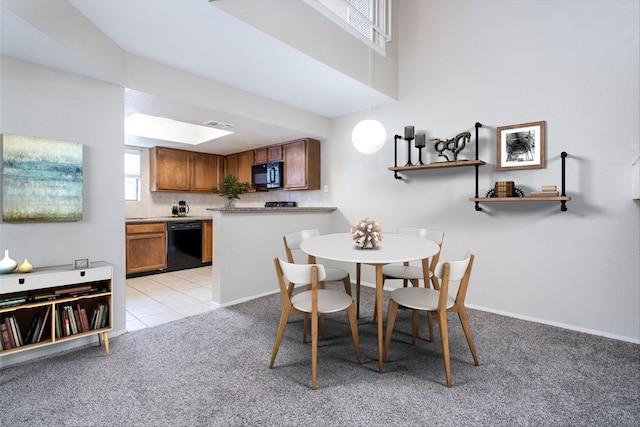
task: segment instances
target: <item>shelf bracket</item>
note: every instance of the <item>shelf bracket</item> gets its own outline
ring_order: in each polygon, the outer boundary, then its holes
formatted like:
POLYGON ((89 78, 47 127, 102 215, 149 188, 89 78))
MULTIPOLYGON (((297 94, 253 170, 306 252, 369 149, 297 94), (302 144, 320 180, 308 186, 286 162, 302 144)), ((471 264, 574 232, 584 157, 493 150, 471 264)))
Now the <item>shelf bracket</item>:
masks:
MULTIPOLYGON (((566 196, 565 185, 565 162, 567 155, 568 154, 565 151, 561 152, 561 196, 566 196)), ((567 211, 566 202, 567 201, 563 200, 561 202, 561 211, 567 211)))
MULTIPOLYGON (((394 167, 398 167, 397 160, 397 143, 398 139, 402 139, 403 138, 399 135, 394 135, 394 167)), ((403 179, 400 175, 399 176, 397 171, 394 171, 394 178, 398 180, 402 180, 403 179)))
MULTIPOLYGON (((483 125, 477 121, 475 124, 475 131, 476 151, 475 160, 479 160, 478 151, 479 141, 478 130, 483 125)), ((479 170, 479 166, 477 163, 475 166, 475 198, 479 198, 479 186, 478 182, 479 170)), ((479 206, 479 202, 475 201, 475 210, 480 212, 484 209, 479 206)))

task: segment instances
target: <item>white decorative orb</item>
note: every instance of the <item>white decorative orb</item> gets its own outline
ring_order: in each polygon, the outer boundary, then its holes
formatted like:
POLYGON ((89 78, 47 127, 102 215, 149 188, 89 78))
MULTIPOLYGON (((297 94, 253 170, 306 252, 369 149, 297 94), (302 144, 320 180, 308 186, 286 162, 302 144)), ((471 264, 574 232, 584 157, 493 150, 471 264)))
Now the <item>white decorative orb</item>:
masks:
POLYGON ((369 154, 374 153, 380 150, 384 144, 386 139, 386 132, 381 123, 376 120, 367 119, 359 122, 354 128, 352 135, 352 140, 353 144, 358 151, 365 154, 369 154))

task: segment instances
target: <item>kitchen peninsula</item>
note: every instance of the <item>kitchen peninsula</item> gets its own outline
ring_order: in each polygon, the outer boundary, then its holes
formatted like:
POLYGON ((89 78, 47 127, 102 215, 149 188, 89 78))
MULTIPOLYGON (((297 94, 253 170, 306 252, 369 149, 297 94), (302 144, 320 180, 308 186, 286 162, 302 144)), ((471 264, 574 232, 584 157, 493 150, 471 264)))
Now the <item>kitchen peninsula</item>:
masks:
POLYGON ((253 207, 245 208, 240 207, 232 209, 214 208, 207 208, 212 211, 213 227, 213 301, 223 306, 235 304, 277 291, 278 287, 272 260, 277 256, 286 258, 282 239, 285 233, 310 228, 317 228, 323 234, 331 232, 334 218, 338 211, 336 207, 253 207))

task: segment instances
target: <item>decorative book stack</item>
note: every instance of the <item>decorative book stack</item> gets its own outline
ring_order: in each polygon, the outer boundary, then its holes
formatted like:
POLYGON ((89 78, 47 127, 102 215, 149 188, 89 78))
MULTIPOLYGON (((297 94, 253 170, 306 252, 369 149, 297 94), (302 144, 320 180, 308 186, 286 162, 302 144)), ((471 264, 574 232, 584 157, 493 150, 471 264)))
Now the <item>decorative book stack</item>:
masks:
POLYGON ((514 181, 496 181, 495 184, 495 197, 501 198, 506 197, 514 197, 514 181))
POLYGON ((559 195, 556 185, 544 185, 541 187, 541 191, 532 191, 530 195, 532 196, 530 197, 558 197, 559 195))

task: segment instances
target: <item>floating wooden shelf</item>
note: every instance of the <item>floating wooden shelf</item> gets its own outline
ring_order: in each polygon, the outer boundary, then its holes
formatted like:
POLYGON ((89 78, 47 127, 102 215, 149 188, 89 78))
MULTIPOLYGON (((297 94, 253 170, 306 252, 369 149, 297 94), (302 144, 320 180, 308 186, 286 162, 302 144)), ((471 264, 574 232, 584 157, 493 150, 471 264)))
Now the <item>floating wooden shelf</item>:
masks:
POLYGON ((570 201, 572 197, 568 196, 558 196, 556 197, 506 197, 502 198, 494 197, 490 198, 486 197, 480 198, 469 198, 469 201, 476 202, 518 202, 541 201, 570 201))
POLYGON ((461 161, 441 162, 436 162, 427 164, 419 165, 405 166, 389 167, 388 170, 393 171, 408 171, 425 169, 442 168, 456 167, 469 166, 478 166, 486 164, 484 161, 478 160, 459 160, 461 161))

